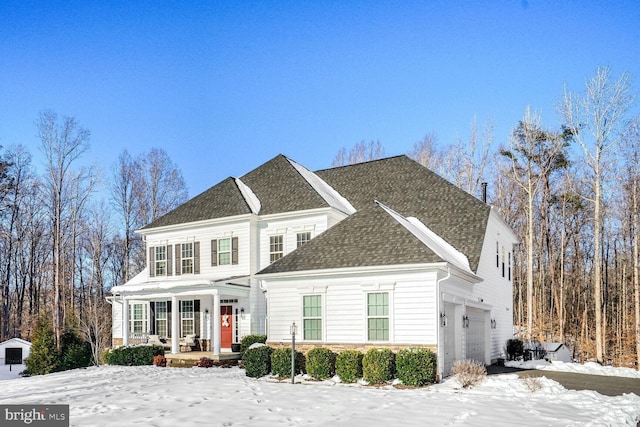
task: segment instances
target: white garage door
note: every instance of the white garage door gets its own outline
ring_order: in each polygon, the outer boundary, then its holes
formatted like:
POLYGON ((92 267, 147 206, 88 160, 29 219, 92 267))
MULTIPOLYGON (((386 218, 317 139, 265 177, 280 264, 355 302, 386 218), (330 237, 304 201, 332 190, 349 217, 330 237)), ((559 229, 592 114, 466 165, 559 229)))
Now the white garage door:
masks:
POLYGON ((469 326, 466 330, 466 359, 475 360, 486 364, 485 355, 485 321, 484 312, 485 311, 467 306, 466 313, 469 319, 469 326))
POLYGON ((455 349, 456 345, 455 338, 455 307, 453 304, 444 302, 444 309, 447 316, 446 324, 443 328, 444 351, 443 366, 443 375, 447 376, 449 375, 454 362, 456 359, 455 349))

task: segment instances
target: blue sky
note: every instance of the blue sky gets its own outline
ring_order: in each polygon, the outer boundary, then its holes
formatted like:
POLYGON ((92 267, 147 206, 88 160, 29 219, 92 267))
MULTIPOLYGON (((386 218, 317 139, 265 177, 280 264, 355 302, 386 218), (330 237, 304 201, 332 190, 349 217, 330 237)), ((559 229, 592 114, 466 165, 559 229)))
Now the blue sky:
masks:
POLYGON ((156 146, 165 149, 183 172, 192 196, 229 176, 240 176, 281 152, 312 169, 328 168, 339 149, 363 141, 380 140, 389 155, 404 154, 427 133, 436 133, 442 146, 467 138, 472 120, 494 123, 496 144, 505 143, 528 105, 542 114, 543 121, 551 127, 560 123, 554 107, 564 87, 580 91, 599 65, 610 65, 615 75, 625 70, 635 77, 635 88, 640 90, 640 1, 488 1, 360 2, 140 1, 122 2, 1 0, 0 5, 0 145, 6 146, 19 143, 29 147, 39 167, 35 122, 41 109, 52 109, 60 115, 73 116, 92 133, 91 150, 84 161, 97 163, 107 173, 123 148, 136 155, 156 146))

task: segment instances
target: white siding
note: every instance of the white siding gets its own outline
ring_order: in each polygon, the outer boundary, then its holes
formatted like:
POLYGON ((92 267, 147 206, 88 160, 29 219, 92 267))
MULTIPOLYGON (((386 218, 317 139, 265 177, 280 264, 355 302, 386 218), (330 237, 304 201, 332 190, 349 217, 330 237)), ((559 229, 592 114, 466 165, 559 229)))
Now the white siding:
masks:
POLYGON ((289 327, 294 320, 299 327, 299 340, 303 340, 302 331, 302 296, 319 294, 323 296, 323 330, 324 342, 333 343, 367 343, 366 304, 366 296, 368 292, 389 292, 390 316, 390 343, 434 345, 436 341, 438 319, 435 299, 435 273, 421 273, 419 274, 395 274, 392 282, 389 276, 372 276, 355 280, 351 278, 309 278, 303 281, 268 281, 269 329, 269 340, 275 342, 290 342, 289 327))
POLYGON ((491 306, 490 319, 495 319, 496 328, 491 330, 490 356, 492 362, 500 357, 504 357, 504 350, 507 340, 513 337, 513 282, 508 277, 508 253, 511 253, 512 267, 512 280, 514 271, 513 260, 513 245, 517 243, 513 234, 493 211, 490 216, 487 228, 479 266, 477 274, 485 280, 483 282, 475 285, 473 294, 475 299, 482 299, 484 303, 491 306), (503 246, 505 250, 505 277, 502 276, 502 267, 496 265, 496 242, 500 249, 500 257, 503 246))
POLYGON ((118 301, 114 300, 112 304, 112 338, 123 338, 122 323, 122 309, 123 305, 118 301))

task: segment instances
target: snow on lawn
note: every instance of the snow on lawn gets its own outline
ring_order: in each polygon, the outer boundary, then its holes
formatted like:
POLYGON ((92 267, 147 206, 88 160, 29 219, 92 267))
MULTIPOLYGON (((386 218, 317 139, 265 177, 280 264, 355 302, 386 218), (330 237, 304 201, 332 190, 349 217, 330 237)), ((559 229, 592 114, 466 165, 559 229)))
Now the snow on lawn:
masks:
POLYGON ((567 363, 560 361, 549 362, 545 360, 533 360, 525 362, 513 361, 505 362, 505 366, 524 369, 534 369, 577 373, 595 375, 614 376, 636 378, 640 378, 640 371, 630 368, 623 368, 607 366, 603 366, 594 362, 588 362, 584 364, 574 363, 567 363))
POLYGON ((532 392, 525 382, 514 374, 487 377, 481 384, 469 389, 462 389, 453 378, 428 388, 402 389, 388 385, 381 387, 341 384, 334 381, 312 382, 299 375, 294 385, 288 381, 278 382, 272 378, 253 379, 245 376, 244 370, 237 368, 177 368, 101 366, 27 378, 9 380, 0 382, 0 404, 70 404, 71 426, 203 426, 295 426, 410 425, 511 426, 516 425, 539 426, 595 425, 635 426, 640 419, 640 397, 634 394, 612 397, 604 396, 592 391, 571 391, 546 378, 536 380, 542 388, 532 392))

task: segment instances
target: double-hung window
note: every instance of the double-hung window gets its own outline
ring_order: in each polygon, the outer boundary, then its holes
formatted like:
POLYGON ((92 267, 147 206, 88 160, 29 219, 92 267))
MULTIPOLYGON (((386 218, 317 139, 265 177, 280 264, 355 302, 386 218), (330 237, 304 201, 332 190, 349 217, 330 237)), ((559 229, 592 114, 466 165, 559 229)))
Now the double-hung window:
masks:
POLYGON ((182 274, 193 274, 194 258, 193 242, 187 243, 181 243, 181 270, 182 274))
POLYGON ((296 248, 300 247, 311 240, 311 233, 309 232, 301 232, 297 234, 296 244, 296 248))
POLYGON ((184 300, 180 302, 181 328, 182 336, 190 335, 194 334, 195 325, 194 306, 194 300, 184 300))
POLYGON ((156 301, 155 304, 155 312, 156 330, 156 334, 162 337, 168 337, 168 330, 167 301, 156 301))
POLYGON ((389 292, 381 292, 379 293, 367 293, 367 335, 368 341, 389 341, 389 292))
POLYGON ((218 240, 218 265, 231 265, 231 238, 223 238, 218 240))
POLYGON ((166 246, 155 246, 155 261, 154 270, 156 276, 165 276, 167 273, 167 250, 166 246))
POLYGON ((309 295, 303 297, 303 340, 322 340, 322 299, 321 295, 309 295))
POLYGON ((277 260, 283 257, 284 253, 284 242, 283 235, 271 235, 270 238, 270 264, 277 260))
POLYGON ((146 311, 147 307, 146 304, 140 303, 134 303, 129 305, 130 315, 130 332, 134 334, 141 334, 147 332, 146 323, 146 311))

